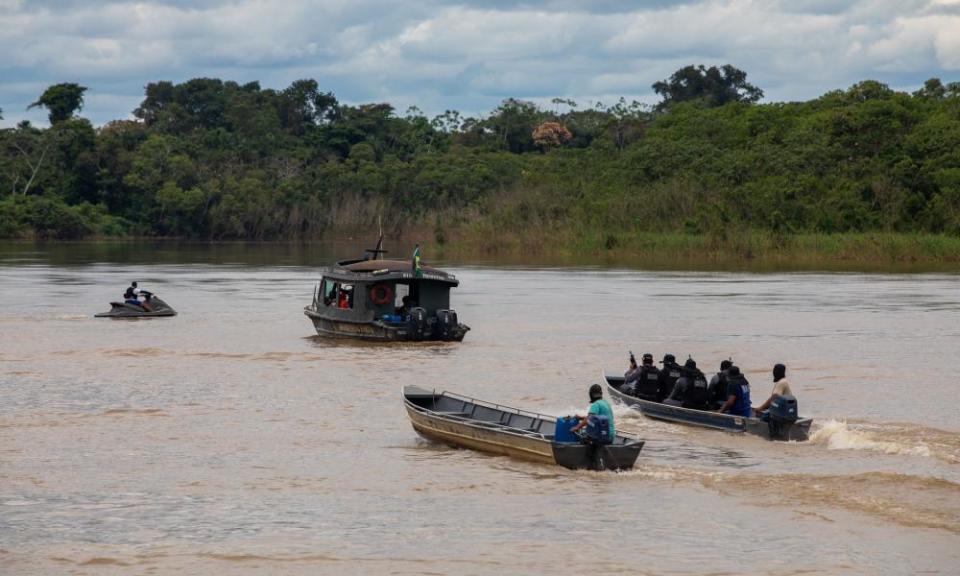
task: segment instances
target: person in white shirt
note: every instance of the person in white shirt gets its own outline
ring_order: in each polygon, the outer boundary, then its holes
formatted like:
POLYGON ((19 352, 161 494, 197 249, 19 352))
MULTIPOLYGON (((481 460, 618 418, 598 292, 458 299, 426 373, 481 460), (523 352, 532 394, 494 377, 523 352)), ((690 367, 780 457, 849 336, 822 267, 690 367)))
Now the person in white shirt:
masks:
POLYGON ((755 412, 760 413, 768 409, 771 404, 777 397, 785 395, 793 395, 790 385, 785 376, 786 368, 784 364, 777 363, 773 368, 773 380, 775 384, 771 396, 761 405, 755 408, 755 412))

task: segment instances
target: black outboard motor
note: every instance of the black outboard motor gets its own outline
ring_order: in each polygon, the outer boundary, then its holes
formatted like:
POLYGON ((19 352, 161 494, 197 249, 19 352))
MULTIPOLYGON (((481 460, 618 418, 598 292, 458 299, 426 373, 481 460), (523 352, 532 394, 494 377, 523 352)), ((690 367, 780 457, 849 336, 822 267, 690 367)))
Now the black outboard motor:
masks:
POLYGON ((429 337, 430 329, 428 323, 426 310, 421 307, 415 307, 410 310, 409 319, 409 325, 408 332, 413 340, 422 340, 429 337))
POLYGON ((796 398, 791 395, 780 395, 774 399, 771 403, 767 413, 768 423, 771 439, 784 439, 788 438, 790 430, 793 425, 798 419, 798 407, 796 398))
POLYGON ((457 312, 451 309, 439 309, 436 313, 436 318, 437 322, 435 328, 440 339, 445 341, 454 340, 459 326, 457 312))

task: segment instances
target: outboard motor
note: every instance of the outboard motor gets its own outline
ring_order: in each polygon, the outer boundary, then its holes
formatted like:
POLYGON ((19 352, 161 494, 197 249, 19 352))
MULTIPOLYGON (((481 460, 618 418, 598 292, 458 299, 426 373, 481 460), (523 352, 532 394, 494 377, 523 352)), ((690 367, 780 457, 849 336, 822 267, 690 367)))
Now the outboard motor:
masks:
POLYGON ((421 307, 415 307, 410 310, 409 319, 409 325, 408 332, 413 340, 422 340, 428 337, 430 332, 428 323, 426 310, 421 307))
POLYGON ((798 407, 796 398, 791 395, 780 395, 772 401, 767 413, 768 423, 771 438, 788 438, 790 429, 798 419, 798 407))
POLYGON ((610 444, 614 441, 609 432, 609 417, 602 415, 597 415, 593 414, 588 416, 587 420, 586 433, 587 438, 592 442, 598 444, 610 444))
POLYGON ((439 309, 436 313, 436 328, 438 335, 441 340, 449 341, 454 339, 459 326, 457 312, 451 309, 439 309))

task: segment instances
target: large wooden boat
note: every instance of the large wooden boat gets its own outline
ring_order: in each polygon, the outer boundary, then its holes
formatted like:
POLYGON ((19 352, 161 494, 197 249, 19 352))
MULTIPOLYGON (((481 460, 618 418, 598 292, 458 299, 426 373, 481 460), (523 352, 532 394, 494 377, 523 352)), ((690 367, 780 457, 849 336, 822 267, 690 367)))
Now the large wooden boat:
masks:
POLYGON ((315 289, 312 303, 304 309, 304 314, 312 321, 318 335, 386 341, 420 341, 425 340, 462 341, 469 327, 459 322, 456 311, 450 308, 450 289, 460 284, 454 275, 432 267, 425 266, 417 268, 409 261, 377 259, 381 251, 378 244, 378 249, 368 251, 374 258, 342 261, 323 269, 321 282, 315 289))
POLYGON ((427 390, 414 386, 408 386, 403 389, 404 404, 414 429, 425 438, 450 445, 547 464, 555 464, 571 469, 616 470, 632 468, 645 442, 618 434, 613 444, 593 446, 581 442, 568 431, 573 422, 559 418, 560 434, 558 434, 558 418, 503 406, 450 393, 427 390), (556 441, 558 436, 571 441, 556 441))
POLYGON ((611 398, 629 407, 640 411, 644 416, 654 419, 737 433, 747 433, 774 440, 804 441, 808 439, 812 418, 801 418, 791 422, 772 419, 768 421, 754 417, 745 417, 684 407, 680 405, 671 404, 669 400, 661 402, 640 398, 620 391, 625 381, 623 376, 604 373, 603 375, 607 390, 611 398))

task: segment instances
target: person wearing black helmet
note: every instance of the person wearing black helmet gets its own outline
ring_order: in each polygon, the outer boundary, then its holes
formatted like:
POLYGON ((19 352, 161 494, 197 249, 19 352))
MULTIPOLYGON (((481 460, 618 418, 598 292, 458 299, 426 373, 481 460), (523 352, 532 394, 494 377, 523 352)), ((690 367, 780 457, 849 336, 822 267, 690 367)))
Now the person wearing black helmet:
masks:
POLYGON ((646 352, 642 357, 642 363, 638 369, 637 378, 634 395, 645 400, 657 401, 661 398, 659 394, 660 386, 660 371, 656 368, 652 354, 646 352))
POLYGON ((755 412, 760 413, 768 409, 774 400, 778 397, 784 395, 793 395, 789 383, 785 377, 786 369, 785 364, 777 363, 773 368, 773 381, 775 384, 771 396, 760 406, 755 408, 755 412))
POLYGON ((738 366, 732 365, 727 372, 728 384, 727 397, 726 401, 717 411, 721 413, 728 412, 732 415, 747 417, 752 416, 749 382, 742 374, 738 366))
POLYGON ((657 401, 662 401, 670 395, 673 390, 676 383, 682 374, 682 370, 675 358, 674 354, 665 354, 662 361, 663 367, 660 371, 658 393, 657 401))
POLYGON ((683 367, 681 376, 677 381, 668 399, 671 403, 689 408, 702 409, 707 408, 707 383, 704 373, 698 369, 693 358, 689 356, 683 367))
POLYGON ((711 402, 715 407, 723 404, 727 397, 727 370, 733 365, 731 359, 726 359, 721 362, 719 371, 711 379, 708 386, 708 390, 711 402))
MULTIPOLYGON (((590 425, 592 420, 595 423, 604 419, 607 421, 608 433, 607 439, 602 443, 611 443, 615 437, 615 433, 614 418, 612 409, 607 401, 603 399, 602 387, 598 384, 593 384, 589 389, 590 406, 588 410, 587 416, 575 416, 580 420, 578 424, 571 428, 571 431, 576 432, 590 425)), ((591 433, 591 439, 594 439, 591 433)), ((588 435, 590 431, 588 428, 588 435)))

